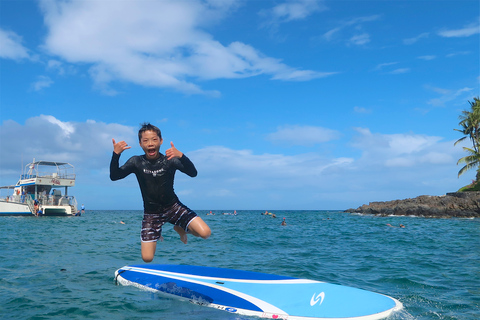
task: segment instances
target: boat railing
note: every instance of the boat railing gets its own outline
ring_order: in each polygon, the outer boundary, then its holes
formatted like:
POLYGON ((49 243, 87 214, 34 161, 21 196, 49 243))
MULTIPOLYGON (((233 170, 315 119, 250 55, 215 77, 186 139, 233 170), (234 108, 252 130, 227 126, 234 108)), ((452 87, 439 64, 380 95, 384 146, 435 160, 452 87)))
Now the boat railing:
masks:
POLYGON ((70 205, 72 208, 72 212, 75 214, 77 210, 78 207, 77 204, 76 198, 72 196, 70 200, 70 205))
POLYGON ((42 206, 70 206, 74 205, 76 207, 77 203, 75 197, 73 196, 69 196, 41 195, 38 200, 41 207, 42 206))
POLYGON ((40 178, 53 178, 64 179, 75 180, 76 176, 75 174, 68 174, 46 173, 44 174, 40 173, 38 174, 22 174, 21 176, 21 180, 40 178))
POLYGON ((25 195, 10 195, 8 196, 2 197, 1 200, 6 202, 19 203, 25 203, 25 195))
MULTIPOLYGON (((74 196, 68 196, 40 195, 37 200, 38 200, 40 206, 72 206, 77 207, 77 202, 74 196)), ((27 204, 32 210, 33 204, 35 199, 33 194, 28 194, 26 195, 16 195, 1 197, 0 200, 7 202, 23 204, 27 204)))
POLYGON ((35 211, 34 206, 34 201, 31 197, 27 197, 25 201, 28 206, 30 210, 30 213, 31 211, 33 215, 35 211))
POLYGON ((63 162, 39 161, 35 161, 35 158, 33 162, 26 165, 24 170, 21 175, 21 180, 40 178, 67 179, 65 180, 75 180, 75 176, 76 177, 74 168, 71 164, 63 162))

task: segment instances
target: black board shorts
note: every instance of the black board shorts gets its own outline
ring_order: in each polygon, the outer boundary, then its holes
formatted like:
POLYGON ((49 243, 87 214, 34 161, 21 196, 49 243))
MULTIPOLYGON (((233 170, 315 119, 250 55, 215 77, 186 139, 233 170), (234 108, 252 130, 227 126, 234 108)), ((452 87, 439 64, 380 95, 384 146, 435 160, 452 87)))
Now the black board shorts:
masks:
POLYGON ((168 222, 182 228, 186 231, 188 231, 188 226, 193 219, 197 217, 196 213, 184 205, 180 202, 176 202, 171 206, 167 208, 162 212, 158 213, 144 213, 144 217, 142 223, 141 238, 142 242, 155 242, 160 239, 163 225, 168 222))

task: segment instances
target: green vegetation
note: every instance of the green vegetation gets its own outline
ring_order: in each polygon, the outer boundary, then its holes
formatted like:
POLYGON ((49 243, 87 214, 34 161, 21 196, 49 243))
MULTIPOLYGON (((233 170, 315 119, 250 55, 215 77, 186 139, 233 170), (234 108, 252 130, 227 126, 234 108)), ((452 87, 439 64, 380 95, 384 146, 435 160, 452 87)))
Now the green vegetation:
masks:
POLYGON ((464 110, 459 118, 460 120, 459 124, 462 129, 453 129, 460 132, 465 136, 455 142, 455 145, 469 138, 472 143, 472 148, 464 147, 463 148, 468 154, 468 155, 458 160, 457 164, 465 164, 458 173, 459 176, 472 169, 477 168, 476 178, 471 185, 461 188, 458 192, 467 191, 480 191, 480 113, 480 101, 479 97, 475 97, 473 102, 469 101, 470 105, 470 110, 464 110))
POLYGON ((475 180, 472 184, 465 186, 459 189, 457 192, 475 191, 480 191, 480 184, 476 183, 476 181, 475 180))

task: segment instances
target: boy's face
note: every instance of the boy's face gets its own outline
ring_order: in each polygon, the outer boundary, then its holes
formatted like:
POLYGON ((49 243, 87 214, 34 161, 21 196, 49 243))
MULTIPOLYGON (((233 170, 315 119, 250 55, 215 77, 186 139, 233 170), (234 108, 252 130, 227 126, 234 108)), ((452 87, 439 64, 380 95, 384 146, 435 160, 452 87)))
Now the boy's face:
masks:
POLYGON ((162 140, 154 131, 149 130, 142 133, 142 137, 140 141, 140 145, 141 147, 144 151, 146 156, 148 160, 153 160, 159 157, 159 153, 160 147, 163 142, 163 138, 162 140))

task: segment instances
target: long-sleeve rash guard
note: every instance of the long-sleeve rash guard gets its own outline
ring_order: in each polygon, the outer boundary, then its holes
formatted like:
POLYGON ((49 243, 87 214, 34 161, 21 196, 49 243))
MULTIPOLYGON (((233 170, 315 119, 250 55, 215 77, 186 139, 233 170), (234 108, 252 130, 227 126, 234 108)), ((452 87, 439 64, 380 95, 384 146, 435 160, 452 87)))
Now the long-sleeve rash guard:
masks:
POLYGON ((193 178, 197 175, 197 170, 191 161, 184 155, 180 158, 174 158, 169 160, 162 154, 155 160, 148 160, 144 155, 131 157, 123 166, 119 166, 120 155, 113 152, 110 167, 110 180, 115 181, 124 178, 133 172, 135 174, 140 187, 143 200, 145 213, 157 213, 172 205, 179 200, 174 191, 174 177, 177 169, 193 178))

